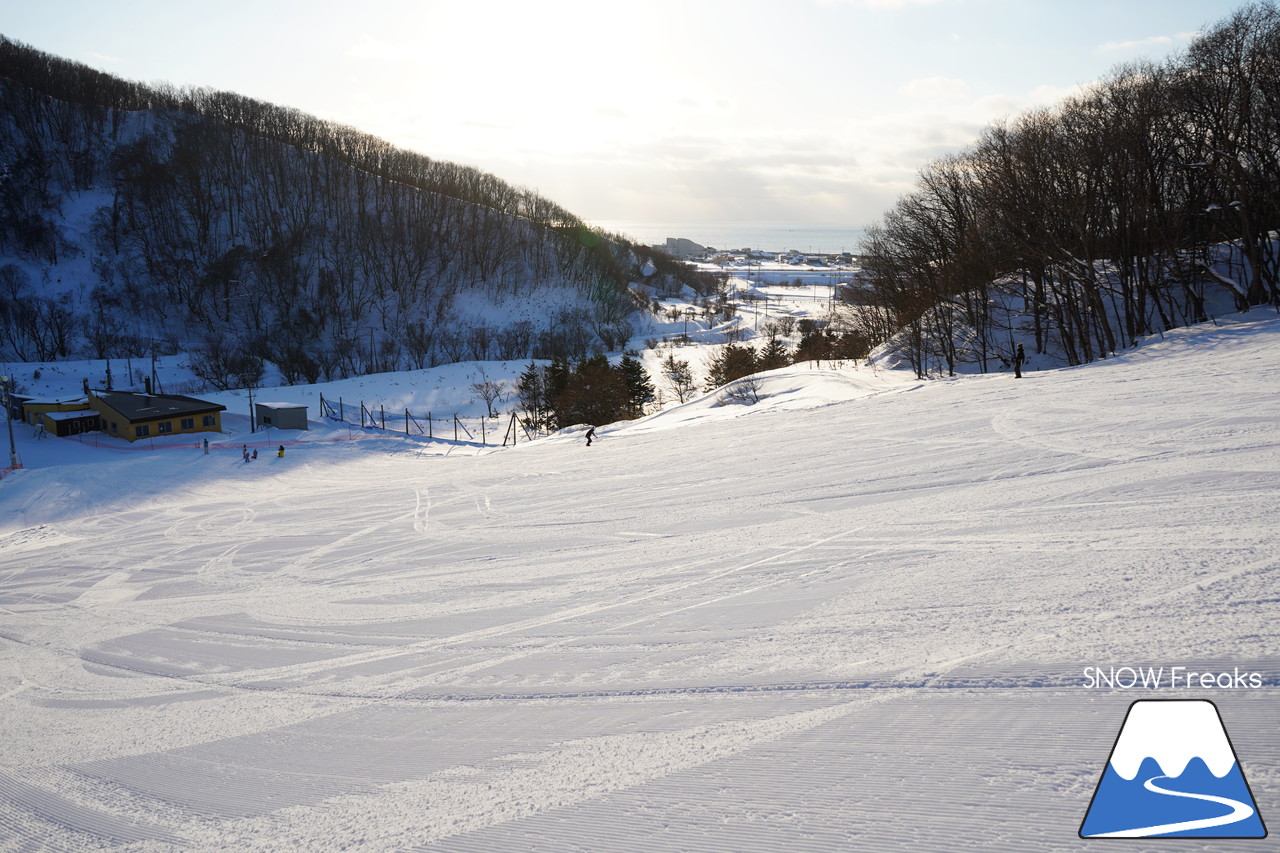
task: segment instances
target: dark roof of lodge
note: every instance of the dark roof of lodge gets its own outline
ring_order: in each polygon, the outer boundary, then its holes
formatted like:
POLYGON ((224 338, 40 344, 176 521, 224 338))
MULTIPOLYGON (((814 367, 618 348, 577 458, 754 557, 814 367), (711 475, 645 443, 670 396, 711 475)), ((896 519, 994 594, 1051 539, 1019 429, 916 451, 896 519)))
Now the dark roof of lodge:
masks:
POLYGON ((151 394, 109 391, 94 391, 94 396, 132 423, 155 420, 170 417, 224 411, 226 406, 182 395, 166 394, 151 394))
POLYGON ((63 405, 79 403, 86 403, 86 397, 82 394, 74 397, 58 398, 50 398, 19 394, 12 394, 11 396, 14 401, 19 401, 25 404, 36 405, 63 405))

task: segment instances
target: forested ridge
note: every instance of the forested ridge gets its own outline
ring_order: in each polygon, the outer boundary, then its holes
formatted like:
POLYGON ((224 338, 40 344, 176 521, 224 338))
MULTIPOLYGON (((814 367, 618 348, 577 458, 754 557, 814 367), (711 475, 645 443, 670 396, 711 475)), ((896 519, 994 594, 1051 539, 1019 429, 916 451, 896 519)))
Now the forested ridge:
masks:
POLYGON ((278 364, 287 382, 311 382, 367 372, 419 367, 471 358, 577 357, 621 345, 632 333, 628 318, 644 302, 627 289, 647 261, 670 281, 698 282, 690 267, 595 229, 546 198, 473 168, 405 151, 363 132, 233 93, 130 82, 0 37, 0 344, 8 358, 46 360, 79 355, 106 357, 194 347, 212 384, 231 385, 253 377, 266 359, 278 364), (487 321, 484 306, 505 305, 504 323, 487 321))
POLYGON ((993 124, 967 149, 924 166, 914 191, 903 196, 870 231, 862 248, 865 290, 850 291, 852 323, 874 340, 885 341, 921 375, 953 372, 966 363, 984 371, 1006 365, 1018 340, 1058 363, 1079 364, 1107 357, 1146 335, 1206 319, 1217 306, 1227 310, 1280 302, 1280 257, 1274 231, 1280 224, 1280 12, 1271 1, 1248 5, 1199 35, 1186 50, 1160 63, 1148 61, 1123 66, 1073 99, 993 124))

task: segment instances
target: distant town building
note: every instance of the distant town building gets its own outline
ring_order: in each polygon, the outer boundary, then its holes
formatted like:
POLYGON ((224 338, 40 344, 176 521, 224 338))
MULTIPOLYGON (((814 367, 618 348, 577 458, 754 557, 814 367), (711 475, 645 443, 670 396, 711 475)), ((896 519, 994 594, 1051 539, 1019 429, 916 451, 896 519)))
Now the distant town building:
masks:
POLYGON ((707 251, 705 247, 685 238, 666 238, 665 244, 655 246, 654 248, 665 252, 677 258, 684 259, 701 256, 707 251))

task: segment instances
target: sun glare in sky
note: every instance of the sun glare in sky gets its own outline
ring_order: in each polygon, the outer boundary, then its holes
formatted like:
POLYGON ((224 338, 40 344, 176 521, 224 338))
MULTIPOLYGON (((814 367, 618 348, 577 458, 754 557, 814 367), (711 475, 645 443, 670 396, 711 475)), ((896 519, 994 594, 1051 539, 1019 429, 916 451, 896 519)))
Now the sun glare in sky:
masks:
POLYGON ((0 0, 3 35, 123 77, 230 90, 346 123, 432 157, 472 164, 516 185, 530 186, 588 220, 738 221, 865 224, 909 188, 919 166, 966 145, 992 120, 1061 98, 1128 59, 1163 58, 1241 4, 1219 0, 1107 0, 634 0, 630 2, 475 0, 398 0, 283 2, 231 0, 211 6, 142 0, 23 3, 0 0))

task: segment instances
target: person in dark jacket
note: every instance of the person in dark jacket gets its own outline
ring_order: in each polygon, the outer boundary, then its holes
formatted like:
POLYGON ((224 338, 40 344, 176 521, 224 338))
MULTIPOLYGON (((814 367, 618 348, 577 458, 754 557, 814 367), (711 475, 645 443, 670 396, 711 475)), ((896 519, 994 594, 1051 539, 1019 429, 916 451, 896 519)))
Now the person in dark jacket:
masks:
POLYGON ((1025 354, 1023 344, 1018 343, 1014 359, 1015 378, 1022 378, 1022 367, 1025 361, 1025 354))
POLYGON ((586 446, 591 446, 593 439, 595 435, 595 431, 594 427, 591 427, 586 434, 586 446))

